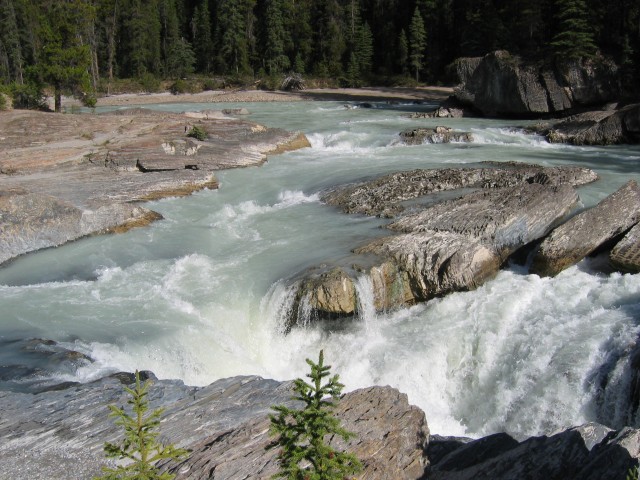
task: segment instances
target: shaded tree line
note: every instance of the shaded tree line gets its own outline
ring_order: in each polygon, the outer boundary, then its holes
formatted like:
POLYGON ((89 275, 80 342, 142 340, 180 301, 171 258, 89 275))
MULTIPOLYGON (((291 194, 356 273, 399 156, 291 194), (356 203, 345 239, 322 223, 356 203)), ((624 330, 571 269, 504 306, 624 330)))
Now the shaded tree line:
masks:
POLYGON ((636 0, 399 0, 0 0, 0 79, 3 83, 48 85, 58 92, 77 90, 82 94, 96 89, 100 81, 118 78, 180 78, 194 74, 236 76, 254 76, 275 75, 291 71, 312 76, 339 79, 346 84, 354 85, 399 76, 432 82, 445 81, 447 66, 457 57, 482 55, 499 48, 534 59, 576 58, 603 53, 613 57, 622 68, 627 83, 638 82, 640 66, 640 3, 636 0))

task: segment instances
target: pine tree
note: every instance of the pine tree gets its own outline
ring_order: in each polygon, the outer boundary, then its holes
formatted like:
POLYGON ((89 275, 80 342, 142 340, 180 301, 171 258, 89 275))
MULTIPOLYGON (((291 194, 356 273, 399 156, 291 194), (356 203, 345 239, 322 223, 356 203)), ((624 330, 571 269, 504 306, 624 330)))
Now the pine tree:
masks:
POLYGON ((270 448, 281 446, 278 456, 281 471, 274 477, 298 480, 341 480, 360 471, 363 467, 354 455, 336 450, 325 443, 325 437, 337 435, 345 440, 353 437, 352 433, 341 427, 339 421, 332 412, 344 386, 339 381, 338 375, 334 375, 323 384, 324 379, 330 376, 330 365, 324 366, 323 350, 320 350, 318 363, 306 359, 312 373, 305 375, 312 380, 310 384, 299 378, 295 380, 293 389, 296 395, 292 399, 302 402, 304 406, 303 410, 291 409, 283 405, 272 407, 278 415, 270 414, 271 425, 270 434, 279 436, 270 448))
POLYGON ((266 8, 266 30, 265 61, 268 73, 273 74, 280 73, 289 68, 290 64, 290 60, 285 54, 285 34, 282 7, 282 0, 268 0, 266 8))
POLYGON ((24 66, 24 62, 15 8, 12 0, 0 0, 0 52, 4 52, 5 66, 4 73, 0 68, 0 78, 4 77, 5 81, 9 82, 14 81, 18 83, 23 83, 24 66))
POLYGON ((409 49, 407 37, 404 29, 402 29, 399 36, 398 45, 398 53, 397 58, 398 66, 400 71, 403 75, 408 73, 409 69, 408 70, 409 49))
POLYGON ((414 69, 416 77, 416 81, 419 81, 419 72, 423 69, 424 51, 426 47, 426 33, 422 17, 418 8, 416 7, 411 23, 409 32, 410 52, 410 66, 414 69))
POLYGON ((236 74, 245 73, 249 71, 249 52, 252 21, 253 9, 255 2, 254 0, 220 0, 217 13, 219 32, 219 38, 218 42, 219 46, 221 66, 223 70, 230 71, 236 74))
POLYGON ((558 30, 552 40, 551 45, 554 55, 558 59, 579 59, 585 57, 590 57, 594 55, 597 49, 594 39, 593 32, 593 28, 589 25, 588 16, 588 11, 584 0, 556 0, 555 5, 557 13, 556 18, 558 22, 558 30))
POLYGON ((157 409, 147 415, 149 409, 148 392, 150 385, 149 380, 141 384, 140 375, 136 370, 135 375, 135 385, 134 389, 124 387, 131 397, 127 403, 131 406, 132 415, 127 414, 124 409, 110 404, 111 416, 116 419, 116 424, 123 428, 125 437, 121 444, 105 443, 104 448, 107 458, 112 458, 130 461, 125 465, 120 465, 115 468, 103 467, 104 475, 95 480, 172 480, 175 475, 160 472, 155 466, 156 461, 168 459, 177 460, 187 455, 187 450, 170 445, 163 445, 158 443, 157 438, 160 434, 156 430, 159 425, 163 409, 157 409))
POLYGON ((213 54, 213 46, 209 4, 208 0, 202 0, 200 4, 195 8, 192 22, 193 30, 193 43, 197 61, 198 70, 203 73, 208 73, 211 71, 213 54))

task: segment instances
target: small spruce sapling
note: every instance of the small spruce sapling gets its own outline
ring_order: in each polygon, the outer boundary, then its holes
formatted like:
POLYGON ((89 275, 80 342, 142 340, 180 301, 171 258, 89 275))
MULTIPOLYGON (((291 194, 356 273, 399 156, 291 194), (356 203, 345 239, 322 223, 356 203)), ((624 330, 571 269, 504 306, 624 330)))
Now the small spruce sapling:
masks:
POLYGON ((159 432, 155 431, 160 423, 160 417, 163 412, 163 408, 157 409, 146 415, 149 409, 148 392, 150 382, 141 383, 139 372, 135 372, 135 388, 124 387, 131 397, 127 403, 132 407, 132 415, 127 414, 124 409, 113 405, 108 406, 112 412, 110 416, 116 418, 115 424, 123 427, 125 437, 121 444, 105 443, 104 450, 107 458, 112 458, 130 461, 125 465, 120 465, 115 468, 103 467, 104 475, 95 480, 172 480, 176 475, 160 472, 154 464, 160 460, 169 459, 177 460, 185 457, 188 452, 171 444, 163 445, 157 442, 159 432))
POLYGON ((200 141, 204 141, 207 137, 207 134, 204 129, 196 125, 191 128, 187 134, 188 138, 189 137, 195 138, 200 141))
POLYGON ((311 373, 306 375, 312 380, 310 384, 299 378, 295 380, 293 389, 295 394, 292 398, 305 404, 302 409, 292 409, 282 405, 271 407, 278 413, 269 415, 271 423, 270 435, 279 437, 267 448, 280 447, 277 458, 281 469, 274 477, 296 480, 342 480, 362 470, 362 466, 358 459, 352 454, 335 450, 324 441, 327 435, 338 435, 346 441, 355 435, 341 427, 339 421, 332 412, 344 386, 339 381, 339 375, 332 375, 324 385, 323 380, 330 375, 330 365, 324 366, 323 352, 321 349, 318 363, 306 359, 311 368, 311 373))

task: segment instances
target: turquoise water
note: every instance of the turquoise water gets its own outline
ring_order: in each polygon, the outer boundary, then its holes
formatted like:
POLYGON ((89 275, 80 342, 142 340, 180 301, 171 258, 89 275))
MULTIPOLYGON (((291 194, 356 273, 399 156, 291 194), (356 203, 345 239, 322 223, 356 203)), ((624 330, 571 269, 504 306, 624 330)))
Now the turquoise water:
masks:
POLYGON ((19 389, 52 381, 89 381, 119 370, 150 369, 160 378, 181 378, 186 384, 203 385, 228 375, 253 374, 285 380, 306 374, 305 360, 325 348, 325 356, 349 389, 376 384, 389 384, 408 394, 410 401, 424 409, 432 433, 478 436, 503 430, 521 438, 596 419, 614 426, 638 422, 627 410, 623 393, 629 378, 628 354, 640 330, 640 275, 601 274, 596 259, 587 260, 552 279, 529 275, 517 267, 508 268, 475 292, 458 293, 407 309, 377 315, 370 307, 370 286, 367 278, 360 279, 358 288, 363 314, 344 326, 329 328, 314 325, 281 334, 282 311, 290 300, 287 288, 295 274, 327 261, 350 261, 352 249, 383 233, 384 220, 344 215, 319 201, 321 193, 327 188, 399 170, 476 165, 484 161, 520 161, 548 165, 581 164, 597 170, 602 180, 579 190, 584 206, 593 205, 631 178, 640 179, 640 147, 593 148, 546 144, 542 139, 512 131, 515 122, 471 119, 410 120, 405 113, 430 106, 375 104, 373 109, 349 108, 338 102, 296 102, 290 103, 157 105, 152 108, 176 111, 246 107, 251 121, 306 133, 313 147, 272 157, 262 166, 219 173, 220 189, 146 204, 166 219, 125 234, 89 238, 58 248, 27 255, 0 269, 0 369, 3 388, 19 389), (474 132, 474 144, 407 146, 398 144, 398 132, 411 127, 442 124, 474 132), (70 362, 51 353, 50 347, 25 343, 32 338, 49 339, 91 357, 92 363, 70 362))

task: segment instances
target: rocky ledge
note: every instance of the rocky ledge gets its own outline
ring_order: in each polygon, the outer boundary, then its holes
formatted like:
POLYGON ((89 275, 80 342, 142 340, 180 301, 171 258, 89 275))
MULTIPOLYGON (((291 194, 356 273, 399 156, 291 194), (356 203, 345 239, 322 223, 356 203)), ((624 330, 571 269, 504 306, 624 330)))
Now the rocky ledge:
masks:
POLYGON ((577 212, 579 200, 574 187, 596 180, 595 172, 574 166, 546 168, 527 165, 507 165, 507 168, 417 170, 392 174, 361 184, 346 186, 327 193, 323 198, 328 204, 338 206, 346 212, 393 217, 394 221, 385 227, 396 234, 377 239, 352 251, 358 256, 351 267, 326 265, 303 273, 293 281, 294 298, 284 326, 285 331, 314 319, 332 320, 355 315, 360 307, 356 285, 363 274, 371 281, 374 308, 379 311, 424 301, 453 292, 474 289, 495 275, 511 257, 520 263, 529 256, 531 273, 547 276, 555 275, 589 255, 609 251, 612 267, 627 272, 640 272, 640 189, 635 181, 630 181, 595 207, 577 212))
MULTIPOLYGON (((640 430, 629 428, 618 431, 596 424, 588 424, 546 436, 533 437, 518 441, 503 432, 478 439, 442 437, 430 434, 425 413, 408 403, 406 395, 390 387, 370 387, 346 393, 337 404, 336 413, 343 427, 356 434, 347 444, 331 440, 335 446, 355 454, 363 464, 365 470, 356 478, 376 480, 399 479, 424 479, 457 480, 479 478, 503 480, 516 478, 613 479, 625 478, 630 467, 637 464, 640 453, 640 430)), ((270 407, 279 404, 296 405, 291 399, 292 382, 280 382, 249 376, 224 379, 202 388, 189 387, 178 381, 154 380, 148 396, 151 408, 164 408, 160 430, 162 440, 190 450, 188 457, 179 463, 164 463, 160 469, 176 474, 178 479, 267 479, 277 472, 274 449, 265 449, 272 439, 268 434, 270 407)), ((107 405, 125 405, 128 398, 121 385, 133 382, 132 374, 118 374, 90 384, 77 385, 63 390, 29 394, 0 392, 0 468, 3 478, 39 480, 89 479, 99 474, 105 462, 103 443, 122 440, 122 432, 109 416, 107 405)))
POLYGON ((213 172, 221 169, 258 165, 266 161, 267 155, 310 145, 304 135, 271 128, 222 115, 203 115, 196 119, 193 115, 156 112, 139 108, 98 115, 72 115, 13 110, 0 116, 0 264, 27 252, 60 245, 87 235, 120 231, 147 224, 159 218, 159 214, 142 207, 137 203, 164 197, 185 195, 204 188, 217 188, 218 184, 213 172), (207 134, 205 139, 199 140, 186 136, 195 125, 207 134))

